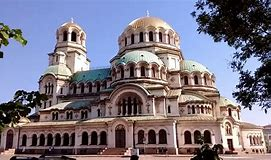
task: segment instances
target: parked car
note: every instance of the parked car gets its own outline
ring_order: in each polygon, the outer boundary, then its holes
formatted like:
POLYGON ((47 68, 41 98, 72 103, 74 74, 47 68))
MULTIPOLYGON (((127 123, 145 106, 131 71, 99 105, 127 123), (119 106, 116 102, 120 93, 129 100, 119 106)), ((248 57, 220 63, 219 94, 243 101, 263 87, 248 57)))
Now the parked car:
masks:
POLYGON ((36 157, 24 156, 14 156, 9 159, 11 160, 38 160, 40 159, 36 157))
POLYGON ((39 158, 39 160, 75 160, 77 159, 69 157, 62 155, 41 155, 39 158))

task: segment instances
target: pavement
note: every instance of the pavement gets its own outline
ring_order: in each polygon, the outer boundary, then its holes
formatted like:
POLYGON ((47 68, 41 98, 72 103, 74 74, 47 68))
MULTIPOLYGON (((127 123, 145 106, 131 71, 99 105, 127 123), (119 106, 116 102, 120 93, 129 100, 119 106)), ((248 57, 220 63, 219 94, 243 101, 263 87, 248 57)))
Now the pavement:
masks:
MULTIPOLYGON (((224 159, 222 160, 271 160, 271 154, 250 154, 248 155, 222 155, 220 156, 224 159)), ((182 160, 190 160, 191 157, 193 157, 193 155, 140 155, 139 160, 182 160)), ((118 156, 113 156, 115 155, 109 156, 104 156, 98 155, 100 156, 92 155, 70 155, 67 157, 72 157, 77 159, 75 160, 130 160, 130 157, 118 156)), ((9 160, 13 155, 0 155, 0 160, 9 160)), ((22 155, 25 156, 31 156, 38 157, 41 155, 22 155)))

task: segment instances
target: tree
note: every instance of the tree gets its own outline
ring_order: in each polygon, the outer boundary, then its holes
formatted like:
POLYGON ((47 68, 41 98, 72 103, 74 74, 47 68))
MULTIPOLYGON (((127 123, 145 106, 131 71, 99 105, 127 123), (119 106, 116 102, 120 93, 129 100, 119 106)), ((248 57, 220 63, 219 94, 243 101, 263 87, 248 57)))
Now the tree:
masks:
POLYGON ((4 103, 0 104, 0 130, 9 124, 14 124, 18 123, 21 117, 25 117, 32 111, 30 110, 34 108, 37 106, 41 106, 41 102, 45 100, 47 100, 47 96, 45 94, 41 94, 37 91, 33 91, 29 92, 22 90, 17 90, 12 100, 6 103, 4 103))
POLYGON ((225 41, 230 47, 234 47, 235 49, 231 63, 231 67, 235 72, 239 73, 239 82, 236 86, 236 90, 233 94, 237 101, 246 108, 251 109, 253 105, 258 105, 267 112, 267 109, 271 107, 271 1, 267 0, 198 0, 195 5, 195 11, 191 13, 199 25, 197 29, 198 32, 210 35, 213 38, 214 42, 218 42, 225 41), (247 61, 251 59, 255 59, 260 62, 260 66, 254 70, 255 69, 248 69, 247 61))
MULTIPOLYGON (((9 43, 9 39, 13 39, 17 41, 23 45, 24 47, 27 43, 27 40, 25 40, 22 34, 22 31, 19 29, 10 29, 9 26, 5 25, 4 23, 0 23, 0 47, 1 49, 2 45, 7 46, 9 43)), ((0 58, 3 58, 3 53, 4 52, 0 51, 0 58)))

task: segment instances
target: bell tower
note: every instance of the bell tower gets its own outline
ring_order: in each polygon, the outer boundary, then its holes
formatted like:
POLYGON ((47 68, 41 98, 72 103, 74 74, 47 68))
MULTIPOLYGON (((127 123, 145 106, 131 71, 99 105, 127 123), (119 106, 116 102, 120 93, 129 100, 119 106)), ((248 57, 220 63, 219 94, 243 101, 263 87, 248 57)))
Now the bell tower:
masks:
POLYGON ((53 54, 49 55, 49 65, 56 62, 58 63, 62 63, 66 64, 69 69, 70 69, 72 73, 74 73, 78 71, 82 71, 89 70, 90 61, 87 57, 86 43, 86 35, 84 31, 78 24, 74 23, 72 18, 71 22, 67 22, 63 24, 57 29, 56 36, 57 42, 55 48, 55 50, 53 54), (65 53, 65 55, 59 55, 55 54, 58 53, 61 52, 65 53))

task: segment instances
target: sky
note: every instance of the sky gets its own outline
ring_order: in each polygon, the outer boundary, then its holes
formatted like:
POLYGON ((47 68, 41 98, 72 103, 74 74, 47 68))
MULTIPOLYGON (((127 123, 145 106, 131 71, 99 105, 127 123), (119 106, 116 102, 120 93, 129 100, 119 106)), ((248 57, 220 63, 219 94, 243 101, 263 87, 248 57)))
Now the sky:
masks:
MULTIPOLYGON (((48 53, 53 52, 56 41, 56 31, 59 26, 73 18, 74 22, 78 24, 83 28, 87 35, 86 46, 87 44, 88 57, 91 61, 91 68, 109 66, 109 61, 118 51, 118 45, 117 41, 118 37, 131 21, 140 17, 146 16, 146 11, 149 11, 150 16, 158 17, 162 19, 172 26, 175 31, 178 32, 181 40, 180 45, 185 59, 194 60, 206 66, 216 77, 216 85, 221 95, 226 97, 233 101, 232 93, 235 89, 235 86, 238 82, 238 74, 233 72, 229 65, 234 50, 225 43, 214 43, 211 37, 197 32, 197 24, 194 19, 190 14, 194 9, 195 0, 114 0, 110 1, 102 0, 60 0, 56 1, 50 0, 26 0, 22 1, 18 0, 0 0, 1 8, 0 17, 0 21, 8 25, 12 28, 21 28, 24 36, 28 41, 27 45, 23 47, 18 43, 14 41, 10 41, 10 45, 1 48, 4 53, 4 58, 0 60, 0 103, 9 101, 17 90, 22 89, 30 91, 38 89, 38 81, 41 75, 48 66, 48 53)), ((255 106, 252 111, 246 109, 242 109, 241 120, 261 125, 271 124, 271 113, 265 114, 259 107, 255 106)), ((254 62, 251 62, 249 67, 254 67, 254 62)))

